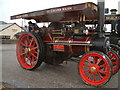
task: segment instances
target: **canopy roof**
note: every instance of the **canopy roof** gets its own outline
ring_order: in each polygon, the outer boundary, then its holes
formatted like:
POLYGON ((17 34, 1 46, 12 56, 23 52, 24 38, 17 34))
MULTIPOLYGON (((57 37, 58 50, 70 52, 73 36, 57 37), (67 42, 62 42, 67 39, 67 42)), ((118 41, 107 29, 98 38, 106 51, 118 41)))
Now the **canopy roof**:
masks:
MULTIPOLYGON (((105 15, 105 24, 111 24, 114 20, 114 24, 116 21, 116 24, 119 20, 120 22, 120 14, 108 14, 110 15, 105 15)), ((85 24, 97 24, 98 22, 98 20, 93 20, 95 21, 86 21, 85 24)))
POLYGON ((91 2, 87 2, 87 3, 78 4, 65 6, 53 8, 42 10, 30 12, 16 15, 12 16, 11 15, 11 19, 20 19, 20 18, 24 19, 28 19, 28 20, 32 19, 36 20, 37 23, 44 22, 71 22, 80 21, 82 16, 84 20, 85 21, 94 20, 98 18, 98 6, 95 4, 91 2))
POLYGON ((111 15, 107 15, 106 14, 105 19, 106 24, 109 24, 113 21, 120 21, 120 14, 109 14, 111 15))

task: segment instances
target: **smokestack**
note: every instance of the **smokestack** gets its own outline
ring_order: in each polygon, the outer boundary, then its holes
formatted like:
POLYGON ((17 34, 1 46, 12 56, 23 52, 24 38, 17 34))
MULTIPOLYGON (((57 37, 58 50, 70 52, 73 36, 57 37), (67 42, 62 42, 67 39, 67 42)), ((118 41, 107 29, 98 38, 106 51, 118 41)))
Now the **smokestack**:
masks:
POLYGON ((120 14, 120 0, 118 3, 118 14, 120 14))
POLYGON ((99 13, 98 25, 98 29, 100 33, 99 36, 102 37, 104 36, 103 32, 104 33, 103 29, 105 20, 105 0, 98 0, 97 3, 98 1, 99 13))

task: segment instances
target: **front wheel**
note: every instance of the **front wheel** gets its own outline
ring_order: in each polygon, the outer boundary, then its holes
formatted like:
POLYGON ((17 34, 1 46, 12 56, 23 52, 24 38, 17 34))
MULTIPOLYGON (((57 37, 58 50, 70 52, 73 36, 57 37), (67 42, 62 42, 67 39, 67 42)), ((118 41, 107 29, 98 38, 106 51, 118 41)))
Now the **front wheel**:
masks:
POLYGON ((35 69, 40 66, 43 60, 44 50, 44 48, 42 40, 37 33, 24 33, 19 39, 17 45, 17 49, 16 51, 18 60, 22 68, 29 70, 31 70, 35 69))
POLYGON ((78 67, 79 74, 84 82, 87 84, 95 86, 99 86, 103 85, 109 81, 112 75, 112 65, 109 59, 104 53, 95 51, 90 51, 92 52, 89 52, 83 55, 80 60, 78 67))

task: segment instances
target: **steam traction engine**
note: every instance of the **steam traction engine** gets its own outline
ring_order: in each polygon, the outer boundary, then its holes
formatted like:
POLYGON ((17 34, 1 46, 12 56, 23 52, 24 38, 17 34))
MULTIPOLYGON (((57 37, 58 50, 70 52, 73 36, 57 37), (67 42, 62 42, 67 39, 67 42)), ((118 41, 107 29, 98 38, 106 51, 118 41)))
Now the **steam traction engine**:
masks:
POLYGON ((111 14, 105 16, 105 24, 110 24, 111 26, 111 32, 106 32, 106 36, 109 36, 111 44, 112 49, 116 51, 119 55, 120 57, 120 14, 116 14, 117 10, 116 9, 112 9, 111 12, 111 14))
POLYGON ((34 19, 37 23, 48 22, 49 22, 48 28, 44 26, 34 32, 26 32, 22 33, 17 44, 17 57, 20 64, 24 69, 31 70, 35 69, 40 66, 42 62, 49 64, 57 65, 63 63, 63 61, 70 59, 72 57, 77 57, 79 60, 78 68, 79 74, 85 83, 96 86, 100 86, 108 82, 112 75, 113 74, 117 73, 118 68, 117 60, 118 62, 119 58, 116 52, 110 49, 110 44, 109 39, 105 37, 103 28, 104 24, 104 2, 98 2, 98 5, 94 4, 95 3, 87 2, 89 3, 85 3, 79 4, 66 6, 54 8, 38 11, 31 12, 17 15, 11 16, 11 19, 17 19, 21 18, 29 20, 34 19), (93 24, 86 25, 87 22, 93 22, 93 24), (97 19, 99 23, 94 23, 97 19), (114 63, 114 68, 113 66, 114 63))
MULTIPOLYGON (((105 24, 111 25, 111 30, 110 31, 112 32, 106 32, 105 34, 108 38, 109 36, 110 41, 111 45, 110 43, 111 50, 112 48, 116 53, 117 51, 117 53, 120 57, 120 14, 116 14, 117 10, 116 9, 112 9, 111 12, 111 14, 105 16, 105 24)), ((118 66, 117 64, 118 67, 115 68, 118 68, 117 71, 119 70, 120 62, 120 60, 118 60, 117 62, 118 66)))

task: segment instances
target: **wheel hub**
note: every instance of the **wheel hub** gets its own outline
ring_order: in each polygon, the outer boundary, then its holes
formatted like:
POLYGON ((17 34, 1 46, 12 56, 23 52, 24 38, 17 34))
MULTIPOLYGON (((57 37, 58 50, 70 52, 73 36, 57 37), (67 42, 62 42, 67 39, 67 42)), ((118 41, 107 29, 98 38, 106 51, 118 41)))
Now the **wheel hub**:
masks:
POLYGON ((30 51, 30 48, 25 48, 24 52, 27 53, 31 52, 30 51))
POLYGON ((93 66, 93 67, 90 68, 91 72, 96 72, 96 70, 97 68, 93 66))

